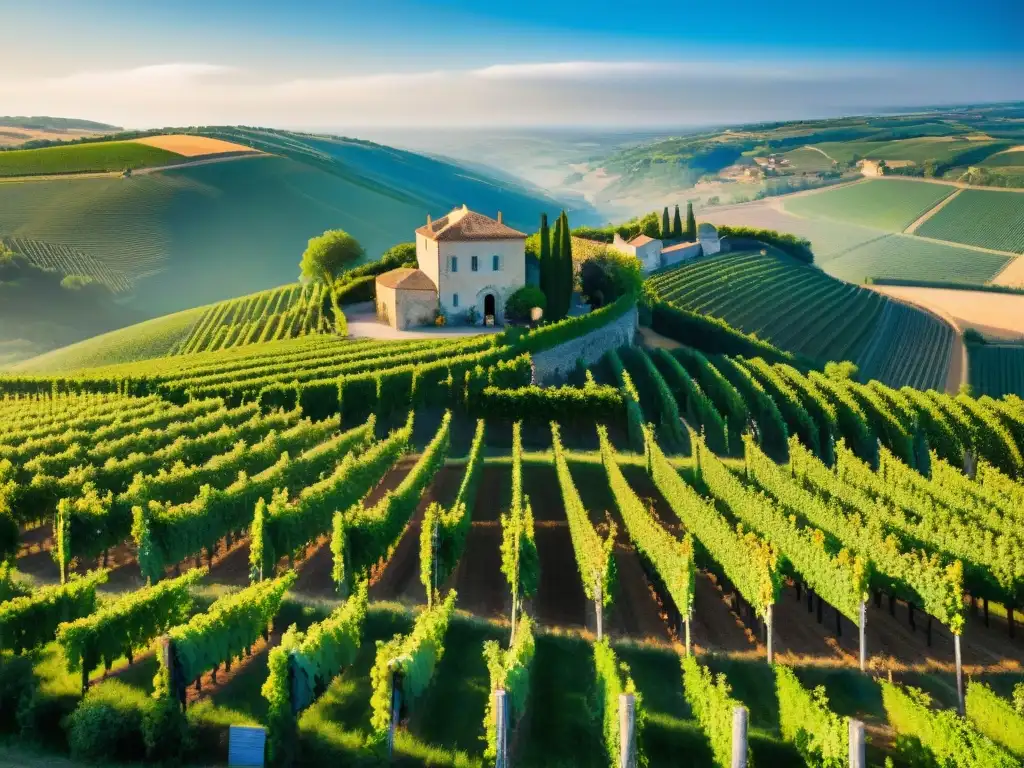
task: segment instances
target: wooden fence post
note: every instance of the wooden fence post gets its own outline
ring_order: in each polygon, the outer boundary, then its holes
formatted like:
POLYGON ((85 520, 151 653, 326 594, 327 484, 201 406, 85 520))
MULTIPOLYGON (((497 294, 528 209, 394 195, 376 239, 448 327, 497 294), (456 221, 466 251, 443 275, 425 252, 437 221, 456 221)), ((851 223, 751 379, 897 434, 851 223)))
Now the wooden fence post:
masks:
POLYGON ((963 676, 961 652, 960 635, 954 635, 955 665, 956 663, 956 677, 959 713, 963 716, 965 712, 963 686, 963 676))
POLYGON ((865 731, 863 722, 855 719, 849 719, 849 764, 850 768, 867 768, 866 757, 865 731))
POLYGON ((866 658, 867 654, 866 643, 866 602, 862 601, 860 605, 859 618, 859 655, 860 669, 862 672, 866 671, 866 658))
POLYGON ((392 706, 391 719, 388 736, 388 753, 389 761, 393 755, 395 738, 401 710, 401 697, 400 672, 396 670, 392 672, 391 687, 392 685, 392 706))
POLYGON ((495 768, 508 768, 509 764, 508 751, 508 721, 507 694, 505 690, 498 689, 494 693, 494 703, 496 722, 496 753, 495 768))
POLYGON ((731 768, 747 768, 747 739, 748 713, 745 707, 740 706, 733 709, 732 753, 731 768))
POLYGON ((635 719, 635 696, 631 694, 619 694, 619 719, 620 743, 619 768, 637 768, 637 757, 635 719))

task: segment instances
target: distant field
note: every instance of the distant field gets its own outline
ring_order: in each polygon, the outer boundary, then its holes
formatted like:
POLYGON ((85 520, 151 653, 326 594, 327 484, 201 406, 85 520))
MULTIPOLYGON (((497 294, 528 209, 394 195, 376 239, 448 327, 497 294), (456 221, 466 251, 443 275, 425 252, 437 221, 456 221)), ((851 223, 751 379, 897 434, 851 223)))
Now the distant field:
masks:
POLYGON ((167 150, 132 141, 115 141, 0 152, 0 177, 10 177, 95 172, 111 172, 175 164, 183 161, 182 155, 167 150))
POLYGON ((197 308, 154 319, 85 340, 44 354, 11 366, 11 372, 34 373, 51 373, 151 359, 171 354, 176 346, 184 339, 204 312, 204 308, 197 308))
POLYGON ((836 220, 893 232, 902 231, 923 214, 955 190, 953 186, 900 180, 873 180, 844 186, 823 192, 793 197, 783 202, 786 210, 798 215, 836 220))
POLYGON ((8 126, 0 124, 0 147, 13 147, 21 145, 29 141, 66 141, 81 138, 100 136, 101 132, 69 129, 65 131, 59 131, 51 129, 27 128, 16 126, 8 126))
POLYGON ((885 141, 824 142, 813 145, 821 149, 840 162, 848 163, 853 161, 854 157, 881 160, 905 160, 921 164, 928 160, 943 162, 955 161, 958 155, 965 152, 980 153, 983 158, 987 147, 995 152, 1006 146, 1006 142, 990 140, 968 140, 937 136, 885 141))
POLYGON ((876 277, 977 283, 989 283, 1014 257, 973 250, 957 246, 937 243, 908 235, 891 234, 882 238, 863 243, 828 261, 823 268, 835 277, 857 283, 876 277))
POLYGON ((961 328, 974 328, 989 338, 1010 341, 1024 341, 1024 295, 940 288, 931 288, 900 286, 874 286, 875 290, 890 296, 901 298, 934 311, 942 315, 954 318, 961 328))
POLYGON ((192 157, 256 151, 247 146, 211 137, 185 134, 168 134, 137 139, 133 142, 161 149, 187 157, 192 157))
POLYGON ((987 395, 998 398, 1008 394, 1024 395, 1024 346, 998 345, 968 345, 970 382, 976 396, 987 395))
POLYGON ((1024 147, 1013 149, 995 154, 990 156, 979 165, 986 167, 994 167, 1019 168, 1024 167, 1024 147))
POLYGON ((795 172, 811 172, 831 170, 833 166, 832 160, 820 151, 811 148, 803 147, 786 153, 784 157, 789 160, 789 169, 795 172))
POLYGON ((999 250, 1024 253, 1024 193, 969 189, 964 191, 919 227, 916 234, 929 237, 999 250))

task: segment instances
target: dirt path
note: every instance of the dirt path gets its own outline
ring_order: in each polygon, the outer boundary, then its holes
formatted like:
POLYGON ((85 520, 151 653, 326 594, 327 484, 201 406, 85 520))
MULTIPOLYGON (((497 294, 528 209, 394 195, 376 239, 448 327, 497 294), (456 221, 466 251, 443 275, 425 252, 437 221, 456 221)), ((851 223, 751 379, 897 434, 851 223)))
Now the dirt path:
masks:
POLYGON ((371 582, 369 595, 372 600, 397 600, 409 604, 423 604, 427 601, 424 588, 420 580, 420 541, 423 517, 428 506, 436 501, 445 506, 450 505, 457 494, 463 475, 463 467, 443 467, 423 494, 411 520, 387 564, 377 578, 371 582))
POLYGON ((509 588, 500 569, 501 561, 500 551, 501 541, 500 508, 509 493, 511 478, 510 466, 485 465, 481 470, 470 530, 467 537, 464 553, 447 587, 454 587, 458 593, 459 607, 477 615, 489 618, 508 617, 509 588))
POLYGON ((962 193, 964 189, 958 189, 942 200, 936 205, 925 212, 908 227, 902 231, 906 234, 914 234, 918 228, 934 215, 962 193))
POLYGON ((992 279, 991 284, 1015 287, 1024 287, 1024 256, 1017 256, 1006 265, 1003 270, 992 279))
POLYGON ((804 145, 803 148, 811 150, 818 152, 827 158, 830 162, 837 163, 837 161, 820 148, 812 145, 804 145))

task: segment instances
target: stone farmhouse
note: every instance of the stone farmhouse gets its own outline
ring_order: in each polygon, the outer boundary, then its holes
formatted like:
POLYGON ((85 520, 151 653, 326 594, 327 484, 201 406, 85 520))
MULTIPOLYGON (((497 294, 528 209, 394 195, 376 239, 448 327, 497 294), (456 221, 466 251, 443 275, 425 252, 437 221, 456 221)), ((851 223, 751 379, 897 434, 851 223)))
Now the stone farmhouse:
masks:
POLYGON ((698 228, 698 238, 696 242, 681 242, 665 246, 662 240, 642 234, 638 235, 627 241, 616 232, 613 239, 612 248, 626 254, 636 257, 641 263, 643 271, 650 272, 665 266, 669 266, 701 256, 718 253, 721 249, 720 241, 715 227, 708 223, 702 223, 698 228))
POLYGON ((440 310, 455 322, 468 320, 472 308, 479 321, 492 324, 503 324, 505 303, 512 293, 526 284, 525 234, 505 225, 499 212, 496 219, 471 211, 465 205, 434 221, 429 214, 425 225, 416 230, 417 269, 401 268, 380 275, 376 281, 376 309, 378 318, 397 329, 433 324, 436 312, 440 310))

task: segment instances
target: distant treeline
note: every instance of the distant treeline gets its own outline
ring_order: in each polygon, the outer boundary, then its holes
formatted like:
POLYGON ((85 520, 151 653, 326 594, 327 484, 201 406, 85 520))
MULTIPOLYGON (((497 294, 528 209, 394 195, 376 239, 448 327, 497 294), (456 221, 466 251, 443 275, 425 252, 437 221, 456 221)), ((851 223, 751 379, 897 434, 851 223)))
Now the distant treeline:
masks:
POLYGON ((72 130, 111 131, 119 131, 121 127, 92 121, 79 119, 44 116, 0 116, 0 126, 11 127, 34 130, 49 130, 53 131, 72 130))

